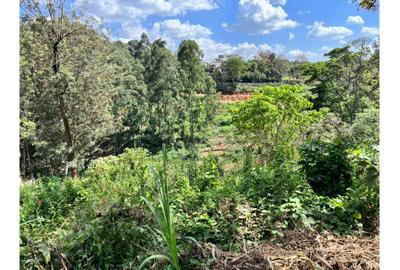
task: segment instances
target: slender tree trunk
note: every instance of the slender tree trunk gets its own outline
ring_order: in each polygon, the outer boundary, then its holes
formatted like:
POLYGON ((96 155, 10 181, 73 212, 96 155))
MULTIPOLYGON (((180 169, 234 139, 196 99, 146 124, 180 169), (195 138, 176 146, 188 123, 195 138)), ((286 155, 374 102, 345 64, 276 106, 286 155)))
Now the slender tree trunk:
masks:
MULTIPOLYGON (((65 140, 67 148, 67 162, 70 163, 74 160, 75 156, 75 154, 73 148, 73 141, 69 123, 65 110, 65 106, 62 98, 60 96, 59 101, 59 108, 60 112, 63 122, 64 128, 65 140)), ((77 166, 71 166, 70 169, 72 178, 76 178, 78 175, 78 171, 76 167, 77 166)))
MULTIPOLYGON (((73 140, 69 122, 66 112, 66 107, 64 102, 63 93, 58 93, 58 100, 59 104, 58 105, 61 116, 63 121, 64 131, 64 138, 67 148, 67 166, 74 160, 75 154, 73 148, 73 140)), ((52 66, 54 74, 58 74, 60 66, 59 57, 59 45, 62 40, 61 38, 57 38, 53 44, 53 62, 52 66)), ((78 174, 78 170, 77 170, 76 166, 71 166, 70 169, 72 178, 77 178, 78 174)), ((68 86, 67 84, 64 88, 66 89, 68 86)))
POLYGON ((22 160, 21 169, 21 173, 24 179, 25 177, 26 179, 26 158, 25 143, 23 142, 21 146, 20 144, 20 154, 22 151, 22 160))

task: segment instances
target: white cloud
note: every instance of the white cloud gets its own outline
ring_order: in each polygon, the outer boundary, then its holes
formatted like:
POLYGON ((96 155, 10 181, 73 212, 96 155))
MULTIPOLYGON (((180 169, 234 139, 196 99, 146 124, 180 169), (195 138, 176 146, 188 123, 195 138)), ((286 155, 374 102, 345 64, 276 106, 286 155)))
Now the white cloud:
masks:
POLYGON ((293 40, 295 37, 295 35, 291 32, 289 32, 289 40, 293 40))
POLYGON ((366 35, 375 36, 379 35, 379 28, 375 27, 367 27, 363 26, 361 32, 361 33, 366 35))
POLYGON ((141 34, 144 32, 148 32, 148 31, 142 24, 140 20, 132 20, 130 21, 122 21, 121 24, 121 31, 118 35, 120 40, 121 39, 131 39, 129 40, 135 39, 139 39, 141 34))
POLYGON ((119 23, 121 26, 121 30, 117 37, 124 39, 128 38, 135 39, 139 37, 146 29, 142 24, 147 17, 152 15, 165 16, 173 16, 182 15, 189 11, 209 10, 217 8, 217 6, 214 0, 76 0, 75 5, 80 5, 86 1, 87 1, 88 13, 96 17, 103 18, 105 23, 119 23))
POLYGON ((279 54, 283 54, 285 50, 285 46, 281 44, 275 44, 273 48, 271 50, 276 53, 279 54))
POLYGON ((276 43, 273 47, 267 44, 254 45, 256 44, 246 42, 235 45, 232 45, 228 43, 222 43, 216 42, 209 38, 200 38, 196 40, 200 47, 204 53, 204 60, 208 62, 212 62, 214 60, 220 55, 228 55, 233 54, 238 55, 245 59, 251 59, 255 57, 259 52, 268 50, 275 52, 279 54, 283 52, 285 46, 276 43))
POLYGON ((175 37, 178 39, 187 39, 199 37, 207 37, 211 35, 212 31, 206 27, 198 24, 194 25, 188 22, 182 23, 177 19, 172 19, 168 20, 165 20, 161 22, 154 23, 150 32, 157 35, 161 33, 167 36, 175 37))
POLYGON ((334 49, 332 48, 327 46, 323 46, 320 50, 320 51, 325 53, 330 51, 334 49))
POLYGON ((317 38, 338 39, 343 39, 344 37, 352 35, 353 33, 351 30, 345 27, 341 26, 324 26, 324 23, 322 22, 315 21, 313 25, 310 25, 306 28, 310 29, 307 36, 315 37, 317 38))
POLYGON ((360 25, 364 24, 364 21, 362 17, 360 16, 350 16, 348 17, 347 18, 347 22, 350 23, 360 25))
POLYGON ((139 0, 131 1, 133 0, 77 0, 76 3, 78 5, 85 1, 88 1, 89 12, 94 14, 107 20, 131 20, 133 17, 135 20, 147 18, 149 15, 174 16, 184 14, 188 11, 203 10, 210 10, 217 7, 213 0, 139 0))
POLYGON ((309 51, 304 51, 297 49, 296 50, 292 50, 287 53, 289 59, 291 60, 295 60, 298 58, 304 57, 308 59, 310 61, 316 61, 320 55, 316 53, 309 51))
POLYGON ((172 50, 176 50, 179 45, 180 41, 187 39, 195 39, 209 37, 212 33, 212 31, 206 27, 198 24, 194 25, 187 22, 183 23, 176 19, 172 19, 154 23, 151 29, 147 31, 150 39, 153 40, 161 38, 167 42, 168 47, 172 50))
MULTIPOLYGON (((270 0, 239 0, 239 12, 237 16, 237 23, 230 26, 226 25, 226 29, 234 30, 249 34, 267 34, 271 32, 287 28, 292 28, 297 26, 297 22, 287 19, 287 14, 282 7, 278 6, 273 6, 270 0)), ((279 1, 281 4, 287 1, 279 1)))
POLYGON ((309 10, 303 11, 299 10, 298 13, 300 15, 309 14, 312 12, 309 10))
POLYGON ((273 4, 280 5, 284 6, 286 4, 286 0, 271 0, 272 5, 273 4))

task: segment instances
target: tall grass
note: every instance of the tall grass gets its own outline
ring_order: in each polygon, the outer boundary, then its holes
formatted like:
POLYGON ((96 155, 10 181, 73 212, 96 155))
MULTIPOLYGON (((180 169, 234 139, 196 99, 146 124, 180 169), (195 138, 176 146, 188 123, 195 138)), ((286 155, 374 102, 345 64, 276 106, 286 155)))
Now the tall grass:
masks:
POLYGON ((158 207, 153 205, 152 203, 145 198, 143 198, 146 203, 152 212, 159 226, 159 230, 161 234, 166 242, 168 250, 169 256, 163 255, 153 255, 144 260, 140 266, 139 270, 143 268, 148 262, 154 259, 168 259, 172 264, 176 270, 180 270, 179 261, 179 250, 177 246, 176 239, 176 235, 175 226, 173 222, 173 212, 170 206, 170 199, 168 191, 167 170, 167 154, 165 144, 162 145, 163 163, 163 169, 161 172, 157 172, 154 168, 151 168, 156 182, 156 186, 158 195, 158 207))

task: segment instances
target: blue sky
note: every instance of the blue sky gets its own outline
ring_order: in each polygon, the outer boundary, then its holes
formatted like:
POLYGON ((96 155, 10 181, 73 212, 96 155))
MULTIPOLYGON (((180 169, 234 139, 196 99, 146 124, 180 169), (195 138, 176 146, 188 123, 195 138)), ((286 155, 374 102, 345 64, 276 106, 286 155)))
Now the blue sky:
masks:
POLYGON ((311 62, 323 59, 322 55, 330 49, 341 46, 347 42, 363 36, 377 39, 379 24, 379 12, 359 10, 357 5, 350 0, 198 0, 89 0, 88 9, 89 13, 103 20, 105 28, 110 30, 111 39, 125 41, 138 38, 143 31, 147 32, 151 40, 162 38, 166 40, 170 49, 176 50, 181 40, 186 39, 193 39, 197 41, 204 52, 206 61, 211 61, 219 54, 237 54, 247 59, 251 59, 261 50, 271 50, 291 59, 300 54, 305 54, 311 62))

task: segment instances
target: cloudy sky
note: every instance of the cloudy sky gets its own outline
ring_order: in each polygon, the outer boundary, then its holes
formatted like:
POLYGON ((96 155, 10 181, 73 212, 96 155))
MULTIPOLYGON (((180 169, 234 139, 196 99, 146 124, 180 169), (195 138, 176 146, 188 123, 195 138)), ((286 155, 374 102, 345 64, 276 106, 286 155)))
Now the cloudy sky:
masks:
MULTIPOLYGON (((237 54, 247 59, 253 58, 258 51, 268 49, 283 55, 291 59, 301 53, 305 53, 311 61, 323 60, 323 54, 331 49, 362 36, 376 38, 379 31, 379 12, 359 10, 356 4, 349 0, 89 0, 88 7, 88 12, 94 16, 103 20, 104 24, 111 32, 111 39, 126 41, 139 38, 142 32, 146 32, 152 40, 162 37, 166 40, 169 48, 175 51, 182 39, 193 39, 197 41, 204 52, 206 61, 211 61, 216 58, 218 54, 237 54)), ((76 0, 75 4, 82 0, 76 0)))

